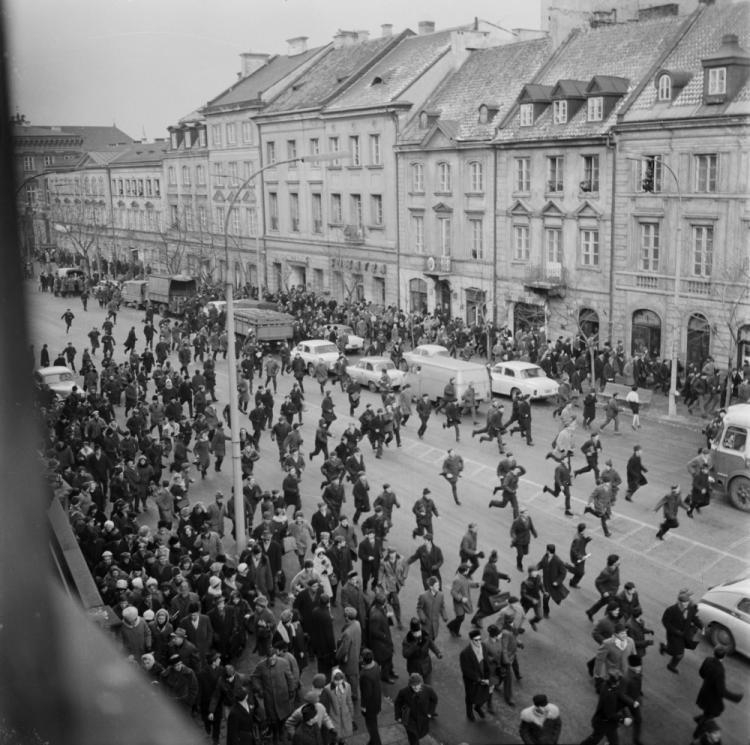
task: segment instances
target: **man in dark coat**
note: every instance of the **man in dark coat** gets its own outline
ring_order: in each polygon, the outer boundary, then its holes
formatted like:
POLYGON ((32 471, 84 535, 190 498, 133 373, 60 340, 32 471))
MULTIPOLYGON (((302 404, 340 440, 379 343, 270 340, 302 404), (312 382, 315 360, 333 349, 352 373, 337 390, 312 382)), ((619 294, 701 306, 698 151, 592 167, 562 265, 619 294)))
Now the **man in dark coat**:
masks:
POLYGON ((459 660, 465 691, 465 698, 466 716, 471 721, 475 721, 474 711, 480 718, 485 719, 485 713, 481 706, 489 701, 490 695, 490 682, 489 651, 481 639, 481 631, 476 628, 469 632, 470 643, 460 652, 459 660))
POLYGON ((625 497, 626 501, 632 501, 632 496, 638 488, 647 484, 647 479, 644 475, 647 471, 641 460, 641 447, 637 444, 634 448, 633 455, 629 458, 626 468, 626 475, 628 486, 625 497))
POLYGON ((544 590, 542 603, 544 618, 548 618, 550 610, 550 598, 559 605, 570 591, 564 586, 564 581, 567 571, 563 562, 556 554, 556 545, 551 543, 546 545, 546 553, 535 567, 542 572, 542 582, 544 590))
POLYGON ((589 555, 587 551, 587 544, 591 541, 591 537, 585 535, 586 527, 586 523, 579 523, 577 527, 577 532, 571 543, 570 552, 570 567, 572 576, 569 583, 569 587, 573 588, 577 588, 585 572, 585 561, 589 555))
POLYGON ((375 596, 374 602, 370 609, 369 617, 367 621, 367 637, 374 660, 379 665, 381 672, 381 678, 384 682, 393 683, 397 678, 393 669, 393 660, 394 646, 388 617, 386 611, 386 596, 379 591, 375 596))
POLYGON ((593 731, 586 739, 582 741, 581 745, 596 745, 606 736, 608 742, 616 745, 619 741, 618 730, 622 717, 621 711, 625 708, 639 708, 639 703, 628 697, 622 686, 622 675, 618 672, 609 675, 605 685, 601 687, 597 707, 591 721, 593 731))
POLYGON ((326 594, 320 596, 318 608, 313 611, 311 629, 309 636, 310 649, 317 659, 317 671, 329 677, 335 660, 336 643, 333 625, 333 620, 330 608, 330 599, 326 594))
POLYGON ((254 702, 251 698, 247 689, 242 688, 238 694, 237 699, 230 711, 227 720, 227 732, 226 741, 227 745, 243 745, 255 741, 258 730, 256 722, 256 708, 254 702))
POLYGON ((592 622, 595 613, 608 604, 610 600, 615 598, 619 589, 620 580, 619 571, 619 556, 616 554, 610 554, 607 559, 607 564, 597 577, 595 581, 596 590, 600 593, 600 598, 585 613, 592 622))
POLYGON ((477 605, 477 611, 470 622, 476 626, 481 627, 481 619, 491 615, 496 612, 492 605, 491 598, 500 593, 499 581, 502 579, 510 583, 510 577, 497 569, 498 553, 494 549, 490 555, 483 571, 482 579, 480 587, 480 593, 477 605))
POLYGON ((519 517, 513 521, 510 528, 511 544, 516 550, 516 563, 518 571, 523 571, 523 557, 528 555, 531 536, 538 537, 534 524, 528 513, 528 509, 522 508, 519 513, 519 517))
POLYGON ((409 685, 398 692, 394 704, 394 711, 396 722, 402 724, 406 731, 409 745, 418 745, 420 739, 429 733, 429 722, 434 717, 438 700, 434 690, 423 682, 422 676, 417 673, 412 673, 409 678, 409 685))
POLYGON ((697 630, 704 626, 698 617, 698 608, 690 599, 692 594, 688 589, 684 588, 678 592, 677 603, 666 608, 662 616, 662 623, 666 631, 666 644, 660 643, 659 648, 660 654, 668 654, 672 657, 666 668, 673 673, 678 674, 677 666, 683 657, 686 648, 694 649, 697 645, 694 636, 697 630))
POLYGON ((439 659, 443 656, 428 633, 424 630, 418 618, 411 618, 409 629, 402 642, 402 654, 406 661, 407 673, 417 673, 426 681, 430 682, 432 670, 432 662, 430 656, 430 652, 434 653, 439 659))
POLYGON ((374 652, 369 649, 363 649, 361 653, 360 687, 361 698, 360 702, 362 712, 369 738, 369 745, 381 745, 377 718, 382 706, 381 670, 374 659, 374 652))
POLYGON ((442 589, 442 581, 440 570, 444 562, 444 558, 441 549, 433 544, 433 536, 429 533, 425 533, 422 537, 423 543, 407 561, 408 566, 419 560, 419 562, 424 591, 428 589, 428 581, 432 576, 437 577, 442 589))
POLYGON ((726 654, 726 647, 718 646, 714 648, 713 656, 705 658, 699 670, 699 676, 704 679, 696 700, 697 706, 702 710, 702 714, 694 717, 697 724, 693 737, 698 737, 705 722, 710 719, 718 718, 724 710, 724 699, 739 703, 743 697, 743 693, 736 693, 726 688, 725 671, 722 661, 726 654))

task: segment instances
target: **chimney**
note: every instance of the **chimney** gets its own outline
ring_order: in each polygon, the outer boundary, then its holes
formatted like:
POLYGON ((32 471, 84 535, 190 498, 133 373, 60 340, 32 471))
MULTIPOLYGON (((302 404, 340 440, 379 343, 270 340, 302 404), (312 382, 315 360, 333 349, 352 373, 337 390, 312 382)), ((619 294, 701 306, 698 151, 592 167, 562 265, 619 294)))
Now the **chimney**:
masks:
POLYGON ((420 21, 418 24, 418 35, 424 35, 434 33, 435 29, 435 21, 420 21))
POLYGON ((369 40, 369 30, 356 30, 357 38, 357 42, 365 42, 369 40))
POLYGON ((287 40, 288 48, 288 55, 293 56, 307 52, 307 42, 309 37, 305 36, 299 36, 287 40))
POLYGON ((384 38, 391 37, 393 34, 393 24, 387 23, 381 25, 381 36, 384 38))
POLYGON ((268 54, 247 52, 240 54, 241 62, 241 70, 237 77, 241 79, 250 75, 265 65, 271 56, 268 54))
POLYGON ((340 30, 334 35, 333 42, 334 40, 334 48, 339 49, 343 47, 351 46, 357 42, 357 32, 353 31, 340 30))

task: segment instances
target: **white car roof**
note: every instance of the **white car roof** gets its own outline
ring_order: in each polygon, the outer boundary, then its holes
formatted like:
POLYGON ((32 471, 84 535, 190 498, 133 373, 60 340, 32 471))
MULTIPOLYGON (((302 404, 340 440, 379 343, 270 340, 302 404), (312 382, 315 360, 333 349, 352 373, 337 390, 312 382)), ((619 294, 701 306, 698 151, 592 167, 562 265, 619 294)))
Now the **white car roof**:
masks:
POLYGON ((500 365, 514 369, 523 369, 540 368, 540 366, 533 363, 528 362, 519 360, 512 360, 508 361, 501 361, 494 364, 500 365))
POLYGON ((442 345, 432 344, 423 344, 425 345, 420 345, 415 348, 415 352, 417 350, 438 351, 436 352, 446 351, 447 353, 448 349, 442 345))
POLYGON ((73 374, 72 370, 66 366, 56 366, 51 366, 37 369, 38 373, 43 376, 54 375, 58 375, 64 373, 68 373, 73 374))
POLYGON ((381 356, 371 356, 365 357, 360 358, 359 362, 365 362, 375 364, 392 363, 392 361, 389 357, 381 356))

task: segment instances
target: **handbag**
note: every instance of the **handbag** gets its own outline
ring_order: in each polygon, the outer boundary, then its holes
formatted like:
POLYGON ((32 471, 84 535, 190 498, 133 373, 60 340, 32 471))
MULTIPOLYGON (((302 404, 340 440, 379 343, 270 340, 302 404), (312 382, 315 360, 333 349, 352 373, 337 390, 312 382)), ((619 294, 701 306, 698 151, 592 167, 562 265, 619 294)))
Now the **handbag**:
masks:
POLYGON ((500 592, 489 596, 489 602, 493 612, 497 612, 503 608, 508 604, 508 599, 511 593, 505 592, 500 592))

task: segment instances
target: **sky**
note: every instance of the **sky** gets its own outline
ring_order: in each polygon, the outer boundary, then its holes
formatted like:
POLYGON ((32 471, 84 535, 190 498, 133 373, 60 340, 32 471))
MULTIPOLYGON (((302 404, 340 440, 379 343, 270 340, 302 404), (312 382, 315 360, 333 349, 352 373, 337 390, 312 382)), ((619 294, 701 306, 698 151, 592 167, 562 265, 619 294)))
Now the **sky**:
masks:
POLYGON ((40 125, 115 125, 135 139, 167 137, 166 127, 212 99, 236 80, 241 52, 287 53, 286 39, 307 35, 309 48, 329 43, 338 29, 367 29, 371 38, 381 35, 381 24, 392 23, 395 34, 408 27, 416 32, 419 20, 434 20, 438 29, 469 23, 476 17, 509 28, 539 28, 539 0, 339 0, 0 0, 9 52, 9 70, 13 111, 40 125))

